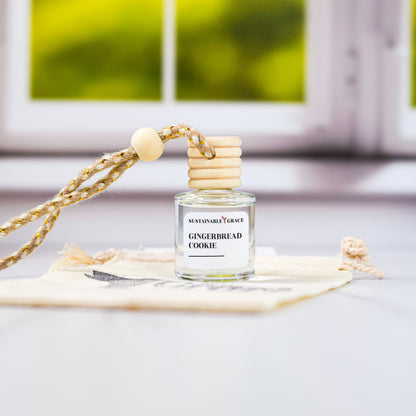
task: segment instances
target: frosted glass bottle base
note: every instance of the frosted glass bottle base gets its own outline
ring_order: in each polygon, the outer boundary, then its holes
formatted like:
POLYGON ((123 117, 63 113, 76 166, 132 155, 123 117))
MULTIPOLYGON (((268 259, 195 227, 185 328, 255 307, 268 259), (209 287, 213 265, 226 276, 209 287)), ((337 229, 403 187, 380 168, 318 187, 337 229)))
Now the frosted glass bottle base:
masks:
POLYGON ((253 276, 255 272, 247 272, 235 274, 236 273, 222 274, 203 274, 205 273, 197 274, 190 274, 175 272, 176 276, 183 279, 188 280, 206 282, 228 282, 245 280, 253 276))

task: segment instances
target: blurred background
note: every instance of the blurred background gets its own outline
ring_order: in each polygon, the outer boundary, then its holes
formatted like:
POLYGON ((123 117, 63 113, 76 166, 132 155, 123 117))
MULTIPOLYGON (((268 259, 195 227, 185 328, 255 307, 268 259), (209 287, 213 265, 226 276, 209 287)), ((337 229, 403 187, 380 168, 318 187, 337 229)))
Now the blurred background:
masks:
MULTIPOLYGON (((0 0, 0 219, 6 220, 54 195, 69 179, 103 153, 127 147, 134 129, 149 125, 157 129, 176 122, 188 123, 208 135, 240 135, 243 139, 243 189, 257 195, 257 245, 272 245, 282 254, 336 254, 342 237, 352 235, 366 239, 385 259, 394 251, 414 250, 416 237, 407 231, 416 225, 416 28, 416 0, 156 0, 0 0)), ((187 189, 186 142, 168 143, 165 157, 152 164, 139 163, 102 196, 65 210, 53 231, 31 262, 46 268, 63 244, 71 241, 92 252, 110 247, 171 246, 173 241, 173 195, 187 189)), ((35 229, 28 227, 4 240, 1 251, 14 248, 35 229)))

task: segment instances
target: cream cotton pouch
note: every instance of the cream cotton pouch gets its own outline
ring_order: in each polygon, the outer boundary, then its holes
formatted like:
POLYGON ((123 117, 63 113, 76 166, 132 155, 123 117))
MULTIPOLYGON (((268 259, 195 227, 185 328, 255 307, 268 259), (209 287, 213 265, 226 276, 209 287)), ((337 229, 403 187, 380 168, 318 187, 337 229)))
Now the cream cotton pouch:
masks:
POLYGON ((258 248, 255 258, 255 275, 248 280, 215 282, 193 281, 177 278, 174 273, 174 251, 157 252, 128 250, 113 250, 90 257, 75 245, 67 245, 63 252, 64 257, 55 261, 49 272, 39 278, 4 280, 0 282, 0 304, 14 305, 92 307, 134 309, 244 312, 261 312, 272 311, 281 306, 298 300, 318 295, 343 286, 352 280, 353 268, 372 273, 377 275, 378 271, 360 263, 362 256, 357 259, 357 252, 367 252, 363 240, 345 239, 342 246, 343 255, 332 257, 311 257, 279 256, 275 254, 273 249, 258 248))

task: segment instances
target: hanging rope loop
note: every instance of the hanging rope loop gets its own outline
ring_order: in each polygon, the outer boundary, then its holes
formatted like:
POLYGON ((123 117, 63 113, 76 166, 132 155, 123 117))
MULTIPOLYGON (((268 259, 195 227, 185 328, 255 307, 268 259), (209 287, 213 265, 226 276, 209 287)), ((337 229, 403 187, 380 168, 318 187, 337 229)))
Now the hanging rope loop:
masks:
MULTIPOLYGON (((45 221, 28 242, 10 255, 0 260, 0 270, 7 268, 33 252, 43 241, 47 234, 51 230, 60 214, 62 208, 69 206, 90 198, 106 189, 140 159, 133 146, 127 149, 104 156, 83 170, 52 199, 8 221, 0 227, 0 239, 19 228, 42 217, 46 216, 45 221), (82 184, 106 169, 111 169, 106 175, 89 186, 81 187, 82 184)), ((186 125, 178 124, 164 128, 157 133, 163 143, 173 139, 184 137, 192 142, 205 158, 210 159, 215 158, 215 149, 207 143, 205 137, 194 129, 186 125)))

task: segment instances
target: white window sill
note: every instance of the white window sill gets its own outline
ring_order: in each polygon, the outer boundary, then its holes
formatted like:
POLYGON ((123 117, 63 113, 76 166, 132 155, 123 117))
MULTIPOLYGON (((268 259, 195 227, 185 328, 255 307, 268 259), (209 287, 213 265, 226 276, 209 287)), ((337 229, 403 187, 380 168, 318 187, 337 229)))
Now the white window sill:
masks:
MULTIPOLYGON (((406 160, 387 161, 349 160, 271 159, 246 158, 243 163, 243 184, 242 189, 260 194, 274 195, 350 197, 364 196, 407 197, 416 196, 416 161, 406 160)), ((85 157, 48 157, 1 157, 0 162, 0 192, 27 192, 55 194, 80 171, 93 162, 95 158, 85 157)), ((185 158, 165 158, 153 163, 140 162, 128 171, 110 188, 114 191, 125 193, 176 193, 187 189, 187 166, 185 158)))

